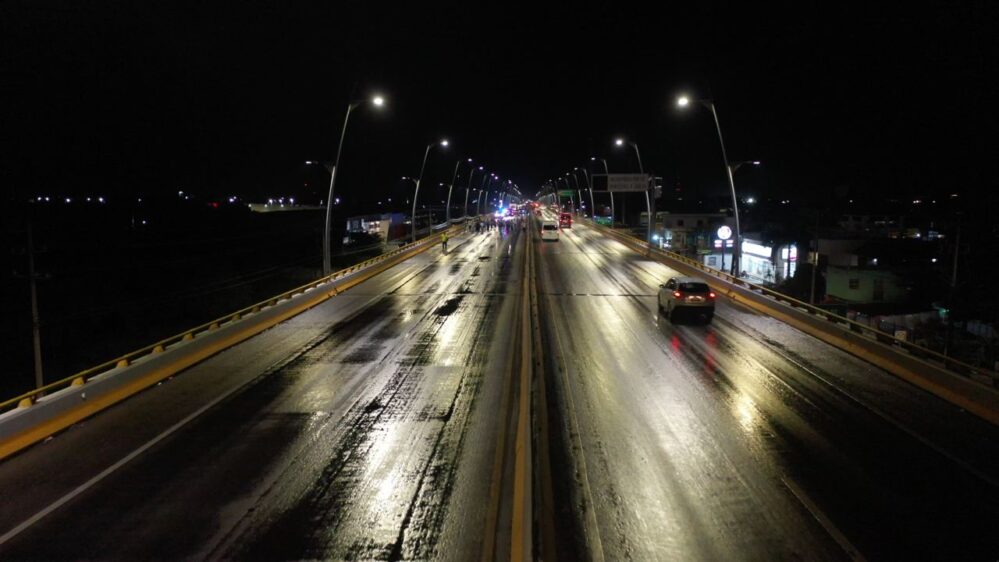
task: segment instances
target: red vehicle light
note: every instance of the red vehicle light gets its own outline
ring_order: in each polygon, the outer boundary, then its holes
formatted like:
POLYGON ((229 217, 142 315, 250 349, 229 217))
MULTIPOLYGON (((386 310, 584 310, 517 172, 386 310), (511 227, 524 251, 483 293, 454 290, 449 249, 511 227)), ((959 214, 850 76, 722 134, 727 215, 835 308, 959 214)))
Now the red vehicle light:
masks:
POLYGON ((709 292, 709 298, 712 299, 716 298, 716 294, 713 292, 709 292))
POLYGON ((676 298, 680 298, 682 297, 682 293, 679 291, 674 291, 673 296, 676 298))

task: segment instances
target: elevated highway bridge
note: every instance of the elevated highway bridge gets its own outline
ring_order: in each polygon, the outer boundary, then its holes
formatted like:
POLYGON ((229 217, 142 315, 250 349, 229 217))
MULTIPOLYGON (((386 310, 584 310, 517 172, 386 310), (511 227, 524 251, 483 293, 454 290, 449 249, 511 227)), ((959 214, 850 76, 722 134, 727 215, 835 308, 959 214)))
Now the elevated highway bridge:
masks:
POLYGON ((0 415, 0 560, 110 559, 657 560, 884 560, 899 559, 994 560, 999 554, 999 438, 994 381, 867 335, 831 323, 790 302, 761 303, 735 280, 654 251, 609 230, 578 220, 554 242, 541 242, 533 222, 477 232, 455 227, 445 253, 435 239, 416 244, 65 381, 41 395, 18 396, 0 415), (698 274, 720 293, 715 318, 710 325, 673 323, 656 308, 659 285, 672 276, 698 274))

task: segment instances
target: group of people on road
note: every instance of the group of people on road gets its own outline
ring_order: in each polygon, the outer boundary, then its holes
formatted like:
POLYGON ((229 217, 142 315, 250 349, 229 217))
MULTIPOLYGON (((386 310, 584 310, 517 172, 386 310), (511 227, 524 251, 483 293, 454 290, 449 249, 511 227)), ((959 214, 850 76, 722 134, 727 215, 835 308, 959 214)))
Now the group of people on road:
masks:
MULTIPOLYGON (((499 221, 493 220, 476 220, 474 223, 474 230, 476 234, 502 229, 505 234, 509 234, 514 227, 510 221, 499 221)), ((443 253, 447 253, 448 235, 446 232, 441 234, 441 241, 443 253)), ((526 220, 522 217, 518 220, 522 230, 526 230, 526 220)), ((466 230, 473 228, 470 221, 466 227, 466 230)))

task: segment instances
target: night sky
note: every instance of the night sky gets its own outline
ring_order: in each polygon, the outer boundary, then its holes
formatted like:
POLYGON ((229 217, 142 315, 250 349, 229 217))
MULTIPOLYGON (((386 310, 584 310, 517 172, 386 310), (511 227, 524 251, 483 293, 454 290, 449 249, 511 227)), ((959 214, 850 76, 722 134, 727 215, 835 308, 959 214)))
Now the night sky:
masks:
POLYGON ((673 102, 680 91, 715 99, 731 160, 761 159, 763 168, 741 172, 737 180, 747 191, 778 197, 822 197, 834 191, 902 196, 994 190, 995 89, 997 9, 985 2, 950 3, 919 11, 896 12, 835 3, 807 14, 791 3, 779 10, 735 9, 698 3, 703 8, 646 10, 618 3, 583 9, 563 7, 493 8, 421 3, 415 8, 370 9, 372 2, 252 2, 242 3, 110 2, 98 3, 22 1, 0 6, 3 148, 0 178, 16 198, 41 193, 122 197, 184 190, 205 195, 286 193, 308 176, 303 161, 333 159, 346 103, 378 91, 389 100, 385 110, 358 109, 348 130, 338 191, 352 198, 376 199, 400 187, 398 176, 417 174, 426 143, 445 135, 453 148, 432 155, 427 182, 449 182, 456 157, 473 158, 530 193, 551 176, 587 162, 590 155, 607 157, 612 171, 635 171, 632 154, 611 148, 612 137, 623 134, 640 145, 645 167, 690 194, 721 194, 724 170, 708 111, 677 112, 673 102))

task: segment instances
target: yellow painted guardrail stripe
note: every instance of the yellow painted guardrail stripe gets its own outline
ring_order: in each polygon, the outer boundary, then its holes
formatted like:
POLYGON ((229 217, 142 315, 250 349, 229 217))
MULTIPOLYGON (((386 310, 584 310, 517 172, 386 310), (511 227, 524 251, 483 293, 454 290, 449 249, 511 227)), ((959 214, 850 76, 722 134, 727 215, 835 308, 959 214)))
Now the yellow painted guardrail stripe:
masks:
POLYGON ((817 327, 794 316, 785 307, 766 305, 745 297, 735 290, 726 291, 726 296, 743 305, 788 324, 825 342, 877 366, 995 425, 999 425, 999 394, 994 389, 963 374, 948 369, 948 364, 961 366, 970 372, 989 376, 995 385, 995 375, 969 365, 947 358, 936 352, 897 339, 892 336, 763 287, 740 280, 680 255, 651 248, 644 242, 622 233, 615 232, 601 225, 594 226, 643 255, 659 260, 670 260, 702 273, 725 279, 750 291, 761 291, 761 296, 772 295, 776 302, 786 302, 801 313, 809 313, 809 318, 847 324, 875 334, 876 338, 864 343, 885 346, 884 354, 873 352, 850 341, 846 334, 864 338, 860 330, 828 330, 817 327), (944 359, 944 365, 935 365, 911 353, 903 358, 925 366, 931 370, 939 370, 942 375, 954 377, 953 381, 941 381, 939 376, 931 376, 902 365, 885 355, 898 352, 879 340, 896 342, 901 347, 944 359))
MULTIPOLYGON (((216 354, 319 304, 341 292, 345 291, 435 246, 429 237, 388 254, 381 261, 382 265, 373 267, 357 277, 335 288, 330 292, 318 292, 264 323, 247 323, 243 328, 235 330, 223 339, 194 353, 180 355, 173 361, 109 393, 84 402, 67 412, 19 434, 0 442, 0 460, 84 419, 216 354)), ((184 341, 191 334, 206 331, 226 320, 233 319, 233 313, 220 320, 216 320, 144 348, 139 352, 133 352, 44 387, 4 402, 0 407, 28 400, 34 401, 34 397, 44 392, 64 387, 84 385, 87 377, 106 372, 102 367, 123 367, 130 364, 130 360, 147 355, 178 341, 184 341)), ((265 302, 275 303, 292 295, 340 278, 348 268, 314 282, 284 293, 265 302)), ((241 310, 239 314, 255 308, 259 311, 263 306, 259 303, 241 310)), ((458 232, 462 227, 450 227, 448 231, 458 232)))

